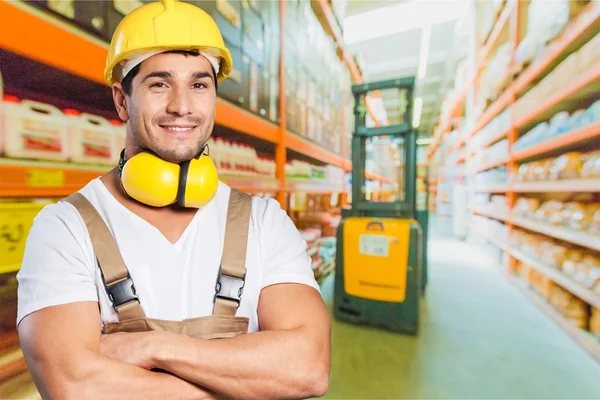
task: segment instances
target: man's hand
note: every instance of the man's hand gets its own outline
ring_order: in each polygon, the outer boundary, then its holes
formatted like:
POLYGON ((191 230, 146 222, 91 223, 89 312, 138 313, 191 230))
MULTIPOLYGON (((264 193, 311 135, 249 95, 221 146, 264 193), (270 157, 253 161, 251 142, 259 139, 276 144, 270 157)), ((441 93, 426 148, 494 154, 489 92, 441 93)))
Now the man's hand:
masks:
POLYGON ((157 368, 152 357, 153 351, 153 342, 152 337, 155 336, 155 332, 147 332, 131 333, 120 332, 111 334, 105 334, 101 336, 100 345, 100 351, 102 355, 121 362, 149 370, 157 368))

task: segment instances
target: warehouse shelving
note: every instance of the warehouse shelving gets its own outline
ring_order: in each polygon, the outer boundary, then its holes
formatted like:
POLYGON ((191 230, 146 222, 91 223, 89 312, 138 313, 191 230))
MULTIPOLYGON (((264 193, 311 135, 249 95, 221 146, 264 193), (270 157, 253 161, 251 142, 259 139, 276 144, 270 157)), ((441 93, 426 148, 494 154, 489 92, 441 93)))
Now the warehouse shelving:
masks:
POLYGON ((555 268, 547 266, 531 257, 516 249, 510 249, 510 254, 517 259, 529 267, 533 268, 552 280, 589 304, 594 306, 600 308, 600 295, 590 291, 577 282, 574 281, 555 268))
POLYGON ((506 214, 500 213, 493 211, 486 210, 479 208, 471 208, 471 211, 476 214, 501 221, 507 221, 509 217, 506 214))
POLYGON ((565 100, 574 103, 586 98, 591 94, 597 93, 600 89, 600 62, 598 62, 588 71, 583 76, 576 79, 568 86, 548 99, 547 101, 514 123, 515 127, 520 128, 527 126, 531 126, 550 118, 565 107, 565 100))
MULTIPOLYGON (((347 66, 351 74, 354 83, 359 84, 364 83, 361 73, 354 59, 346 45, 343 38, 343 34, 339 22, 333 12, 331 5, 325 0, 312 0, 313 10, 324 27, 325 31, 332 36, 337 44, 338 50, 341 55, 341 57, 347 66)), ((367 111, 377 127, 381 125, 381 124, 373 110, 369 98, 366 98, 365 104, 367 111)))
MULTIPOLYGON (((510 71, 504 86, 468 124, 447 143, 444 157, 457 160, 455 164, 465 163, 467 177, 465 181, 471 196, 480 193, 505 195, 509 213, 501 215, 483 206, 470 206, 470 215, 478 215, 504 222, 510 237, 517 228, 555 240, 567 247, 577 245, 589 253, 600 252, 600 235, 548 223, 542 220, 527 219, 513 215, 512 209, 519 195, 524 194, 533 197, 540 195, 549 198, 600 192, 600 181, 599 177, 543 180, 516 180, 520 164, 559 156, 570 151, 588 151, 600 148, 600 121, 590 122, 583 126, 576 125, 569 131, 538 137, 537 143, 524 147, 523 143, 513 148, 519 138, 542 122, 548 121, 560 111, 572 112, 580 108, 586 108, 597 98, 600 91, 600 61, 590 55, 582 58, 578 56, 569 57, 600 33, 600 2, 590 1, 546 47, 536 59, 519 71, 516 67, 515 53, 524 35, 524 18, 528 18, 525 5, 513 0, 508 0, 497 14, 486 43, 480 45, 474 63, 474 76, 469 79, 467 91, 478 94, 479 75, 491 56, 500 37, 506 37, 505 31, 508 24, 511 53, 510 71), (506 183, 486 184, 486 180, 474 179, 475 174, 506 165, 506 183), (478 161, 478 154, 504 138, 508 143, 508 153, 481 160, 481 164, 472 165, 470 161, 478 161), (475 145, 469 142, 491 122, 506 110, 508 119, 497 127, 498 131, 490 132, 475 145), (535 97, 526 99, 543 81, 545 96, 535 92, 535 97), (577 71, 570 74, 564 71, 577 71)), ((513 281, 520 261, 527 268, 534 269, 553 282, 595 308, 600 306, 600 296, 580 285, 556 269, 549 267, 518 250, 511 242, 503 243, 488 235, 473 223, 468 223, 469 229, 474 236, 482 236, 501 250, 506 257, 508 278, 513 281)), ((600 360, 600 343, 584 331, 573 326, 552 307, 549 300, 545 302, 530 289, 519 286, 600 360)), ((441 124, 442 131, 437 131, 427 157, 431 160, 448 136, 449 128, 441 124)), ((463 118, 463 114, 452 115, 457 120, 463 118)))
MULTIPOLYGON (((21 2, 0 2, 0 48, 87 79, 104 86, 103 71, 108 44, 86 33, 21 2)), ((285 161, 285 149, 289 149, 319 162, 334 165, 348 171, 352 167, 347 155, 339 155, 285 129, 285 110, 281 110, 281 126, 273 123, 218 97, 216 117, 216 124, 277 146, 276 155, 278 185, 269 180, 232 177, 222 177, 238 189, 256 192, 276 192, 294 187, 286 184, 283 172, 285 161)), ((82 187, 84 183, 104 173, 105 169, 60 164, 40 166, 33 162, 25 165, 8 165, 4 160, 0 160, 0 174, 4 177, 0 187, 0 196, 34 197, 39 196, 64 196, 82 187), (32 171, 39 180, 39 184, 31 184, 32 171)), ((335 37, 342 51, 343 58, 356 82, 362 82, 362 78, 340 35, 333 29, 335 37)), ((390 180, 376 174, 368 174, 366 178, 385 182, 390 180)), ((331 185, 330 191, 339 191, 343 183, 331 185)), ((326 15, 331 12, 330 5, 322 3, 326 15)))
POLYGON ((510 221, 513 225, 521 227, 534 232, 575 244, 580 246, 598 251, 600 251, 600 237, 596 235, 548 224, 543 222, 535 221, 513 216, 511 216, 510 221))
POLYGON ((562 192, 569 192, 573 193, 578 192, 600 192, 600 179, 575 179, 571 180, 548 181, 526 182, 519 182, 511 185, 510 191, 517 193, 539 193, 562 192))
POLYGON ((568 321, 559 313, 543 298, 528 287, 526 283, 520 280, 516 277, 508 277, 509 281, 524 294, 547 315, 551 318, 580 344, 584 348, 597 359, 600 359, 600 345, 597 338, 594 337, 590 334, 578 328, 568 321))
POLYGON ((577 145, 586 141, 600 138, 600 122, 596 122, 596 123, 577 129, 554 138, 548 139, 538 144, 526 149, 515 151, 511 156, 512 161, 523 161, 536 156, 539 156, 559 150, 565 150, 574 145, 577 145))

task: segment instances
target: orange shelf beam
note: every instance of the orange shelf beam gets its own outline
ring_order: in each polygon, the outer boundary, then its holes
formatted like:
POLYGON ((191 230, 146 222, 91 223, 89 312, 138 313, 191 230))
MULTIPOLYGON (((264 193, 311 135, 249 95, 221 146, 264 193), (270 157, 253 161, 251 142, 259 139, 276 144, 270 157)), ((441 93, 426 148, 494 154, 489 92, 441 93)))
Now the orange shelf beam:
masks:
POLYGON ((215 123, 219 125, 223 126, 272 143, 279 143, 279 126, 257 116, 218 97, 217 104, 215 123))
POLYGON ((0 181, 0 197, 65 197, 82 188, 92 180, 108 172, 109 168, 87 169, 73 165, 56 163, 55 165, 43 163, 32 163, 28 165, 24 164, 0 164, 0 175, 2 178, 0 181))
POLYGON ((600 138, 600 121, 593 124, 570 132, 538 144, 526 149, 518 151, 512 154, 512 160, 517 161, 529 158, 566 147, 576 143, 591 139, 600 138))
POLYGON ((518 193, 541 193, 552 192, 556 193, 565 192, 585 192, 600 193, 600 179, 574 179, 572 180, 544 181, 522 182, 516 182, 511 185, 511 191, 518 193))
MULTIPOLYGON (((42 162, 33 162, 22 160, 9 160, 0 158, 0 175, 2 179, 0 183, 0 198, 5 197, 23 198, 32 197, 39 198, 50 197, 54 198, 65 197, 82 188, 92 180, 101 176, 110 170, 110 167, 102 168, 89 167, 78 164, 42 162)), ((251 193, 276 192, 282 188, 278 180, 266 178, 223 175, 219 178, 236 189, 251 193)))
POLYGON ((583 35, 591 29, 593 29, 600 20, 600 3, 591 1, 575 20, 567 26, 566 30, 549 46, 544 57, 531 65, 524 71, 519 76, 512 85, 512 89, 517 95, 530 84, 542 75, 555 60, 572 44, 583 35))
POLYGON ((306 155, 322 162, 342 168, 346 167, 350 161, 346 160, 342 157, 331 152, 308 140, 303 138, 288 131, 285 138, 286 143, 288 148, 299 153, 306 155))
POLYGON ((0 1, 0 48, 13 52, 45 64, 77 75, 98 83, 105 84, 103 74, 108 46, 98 40, 88 39, 83 34, 78 35, 66 29, 66 25, 57 19, 53 22, 47 19, 25 10, 25 6, 20 2, 0 1))

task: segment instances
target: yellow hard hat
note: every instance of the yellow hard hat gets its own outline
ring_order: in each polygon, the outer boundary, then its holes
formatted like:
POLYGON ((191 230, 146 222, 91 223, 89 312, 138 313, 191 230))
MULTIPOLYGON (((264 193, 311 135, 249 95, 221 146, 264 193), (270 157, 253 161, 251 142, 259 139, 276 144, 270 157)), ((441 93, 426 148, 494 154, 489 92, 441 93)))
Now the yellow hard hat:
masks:
POLYGON ((124 17, 117 27, 113 35, 106 61, 106 65, 104 74, 106 82, 111 86, 119 79, 119 72, 114 70, 122 67, 126 61, 145 53, 166 50, 198 50, 221 59, 216 81, 220 82, 226 78, 232 70, 233 64, 231 54, 226 47, 219 29, 212 17, 202 9, 191 4, 172 0, 162 0, 159 2, 149 3, 139 7, 124 17))

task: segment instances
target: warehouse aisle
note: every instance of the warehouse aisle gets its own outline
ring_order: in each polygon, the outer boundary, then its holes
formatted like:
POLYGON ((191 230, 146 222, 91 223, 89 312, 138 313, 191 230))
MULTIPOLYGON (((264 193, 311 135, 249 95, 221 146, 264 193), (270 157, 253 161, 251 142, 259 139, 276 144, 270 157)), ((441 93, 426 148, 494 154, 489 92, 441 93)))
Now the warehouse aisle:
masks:
MULTIPOLYGON (((329 391, 326 398, 337 399, 430 398, 566 399, 600 398, 600 365, 559 327, 504 278, 499 273, 480 250, 463 242, 438 236, 430 239, 430 283, 423 308, 421 330, 418 337, 409 337, 334 321, 332 341, 332 368, 329 391)), ((330 276, 323 283, 323 296, 331 308, 334 278, 330 276)))

